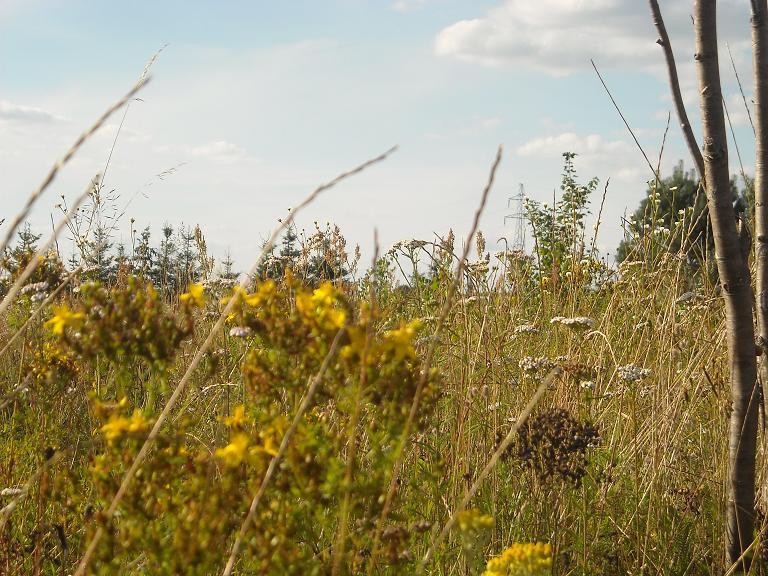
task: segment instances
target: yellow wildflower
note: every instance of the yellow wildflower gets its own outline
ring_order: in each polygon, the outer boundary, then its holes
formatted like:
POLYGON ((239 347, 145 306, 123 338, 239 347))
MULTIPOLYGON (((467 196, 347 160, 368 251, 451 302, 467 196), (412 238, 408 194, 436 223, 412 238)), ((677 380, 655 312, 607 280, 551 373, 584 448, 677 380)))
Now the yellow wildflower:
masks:
POLYGON ((108 422, 101 427, 100 430, 109 444, 112 444, 126 434, 132 434, 144 432, 149 428, 150 423, 143 415, 140 410, 136 409, 130 418, 123 416, 114 416, 110 418, 108 422))
POLYGON ((66 327, 71 327, 76 328, 82 325, 85 319, 84 313, 80 312, 73 312, 66 306, 56 306, 54 309, 54 316, 45 322, 45 326, 50 329, 56 335, 62 335, 66 327))
POLYGON ((244 295, 244 300, 247 305, 253 307, 257 307, 261 305, 271 297, 276 292, 276 283, 271 279, 269 279, 261 283, 260 283, 255 293, 244 295))
POLYGON ((278 449, 279 447, 275 441, 274 437, 271 435, 269 435, 264 438, 264 443, 263 447, 260 447, 259 450, 270 456, 276 456, 278 453, 278 449))
POLYGON ((235 467, 241 464, 246 457, 248 452, 249 439, 247 435, 243 433, 239 433, 234 435, 231 442, 226 447, 215 450, 215 455, 223 461, 226 466, 235 467))
POLYGON ((483 514, 478 509, 469 509, 461 512, 457 515, 457 524, 460 531, 465 532, 481 530, 493 528, 495 521, 492 516, 483 514))
POLYGON ((527 576, 542 576, 549 574, 552 564, 552 552, 550 543, 534 542, 536 543, 515 543, 497 556, 489 560, 482 576, 508 576, 512 575, 527 576))
POLYGON ((312 302, 318 306, 331 306, 336 301, 337 297, 336 291, 332 284, 326 281, 321 284, 322 285, 313 291, 312 298, 312 302))
POLYGON ((229 416, 224 418, 224 424, 231 428, 242 428, 247 422, 243 405, 239 405, 234 408, 233 413, 229 416))
POLYGON ((417 319, 403 325, 399 328, 394 330, 386 331, 383 337, 383 350, 393 352, 395 361, 400 361, 406 358, 412 359, 415 358, 415 350, 413 344, 413 339, 417 331, 421 325, 421 321, 417 319))
POLYGON ((183 303, 187 303, 193 306, 201 308, 205 306, 204 293, 204 286, 198 283, 194 283, 189 285, 187 292, 180 295, 180 299, 183 303))
POLYGON ((337 309, 328 309, 324 315, 324 323, 326 327, 337 330, 341 328, 344 324, 346 320, 346 314, 343 310, 337 309))
POLYGON ((338 330, 343 326, 346 320, 346 312, 338 307, 338 292, 330 282, 324 282, 321 286, 314 290, 313 294, 305 293, 299 293, 296 297, 296 309, 307 319, 317 323, 322 328, 328 330, 338 330))
POLYGON ((349 339, 349 343, 342 347, 340 352, 340 356, 345 359, 349 359, 362 355, 365 348, 367 336, 365 328, 360 326, 350 326, 347 330, 347 334, 349 339))
POLYGON ((275 419, 270 426, 260 432, 259 436, 263 444, 255 448, 255 452, 265 454, 271 457, 278 455, 279 444, 282 440, 287 426, 287 423, 284 417, 280 416, 275 419))

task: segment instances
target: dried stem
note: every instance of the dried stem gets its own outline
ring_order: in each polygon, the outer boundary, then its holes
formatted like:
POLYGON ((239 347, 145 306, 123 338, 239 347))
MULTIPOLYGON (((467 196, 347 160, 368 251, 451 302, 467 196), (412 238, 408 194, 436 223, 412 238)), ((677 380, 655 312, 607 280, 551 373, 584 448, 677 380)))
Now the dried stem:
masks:
POLYGON ((21 327, 18 329, 0 350, 0 358, 5 354, 13 343, 29 326, 39 315, 58 295, 71 281, 75 277, 83 270, 82 264, 70 272, 54 291, 49 294, 31 314, 21 327))
POLYGON ((423 572, 437 547, 441 544, 455 523, 459 513, 464 510, 479 489, 483 482, 493 470, 501 457, 515 439, 517 434, 547 389, 562 371, 558 366, 549 372, 523 410, 513 426, 479 474, 461 501, 453 510, 448 520, 441 530, 432 540, 428 549, 417 568, 416 575, 423 572))
POLYGON ((14 300, 24 284, 31 276, 39 265, 41 260, 48 252, 55 242, 58 236, 77 213, 79 208, 95 189, 99 184, 100 176, 98 175, 91 180, 87 189, 77 198, 64 217, 57 225, 48 241, 40 248, 36 252, 22 272, 16 279, 8 291, 6 295, 0 303, 0 315, 2 315, 14 300))
POLYGON ((337 332, 319 370, 311 380, 292 422, 282 439, 277 453, 269 463, 267 470, 257 491, 253 498, 248 511, 233 545, 225 567, 222 576, 230 576, 235 565, 236 559, 246 533, 252 522, 259 504, 264 494, 287 450, 294 435, 300 424, 304 414, 309 407, 319 386, 332 360, 335 356, 342 338, 346 331, 346 323, 337 332))
POLYGON ((453 304, 453 300, 463 275, 465 264, 472 246, 472 241, 479 226, 479 220, 484 210, 489 193, 495 180, 496 173, 502 157, 502 148, 500 145, 490 171, 489 177, 481 196, 480 204, 475 213, 473 223, 462 254, 442 308, 425 358, 407 420, 395 451, 395 459, 392 469, 392 474, 374 536, 371 555, 372 568, 376 564, 379 545, 385 522, 391 508, 405 452, 405 447, 417 416, 422 392, 427 380, 432 361, 438 341, 448 315, 453 304))
POLYGON ((66 165, 82 146, 95 132, 99 130, 111 115, 127 103, 143 88, 151 81, 151 76, 142 77, 126 95, 105 111, 91 127, 82 133, 66 153, 52 167, 41 184, 28 198, 26 204, 10 224, 5 237, 0 245, 0 254, 4 253, 19 225, 26 219, 34 204, 55 179, 61 169, 66 165))

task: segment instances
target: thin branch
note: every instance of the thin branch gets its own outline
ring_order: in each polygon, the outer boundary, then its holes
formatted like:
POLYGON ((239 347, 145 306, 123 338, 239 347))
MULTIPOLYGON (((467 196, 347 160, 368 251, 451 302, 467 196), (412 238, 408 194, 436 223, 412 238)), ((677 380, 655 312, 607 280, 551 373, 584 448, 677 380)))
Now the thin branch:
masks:
POLYGON ((32 474, 24 485, 20 489, 20 490, 10 502, 0 510, 0 530, 3 530, 8 520, 19 504, 28 494, 32 487, 41 476, 52 466, 66 455, 70 449, 58 450, 49 458, 45 460, 40 468, 32 474))
POLYGON ((34 272, 40 263, 42 259, 48 252, 64 228, 72 219, 76 214, 80 206, 89 196, 98 185, 100 179, 100 175, 96 175, 91 181, 88 188, 78 197, 63 218, 57 225, 48 241, 40 248, 36 252, 22 272, 16 279, 0 303, 0 315, 2 315, 14 300, 24 284, 34 272))
POLYGON ((81 264, 69 273, 65 279, 60 283, 58 287, 43 300, 38 307, 34 309, 29 317, 24 323, 5 344, 0 351, 0 359, 5 354, 13 343, 29 326, 37 317, 58 295, 82 270, 84 266, 81 264))
POLYGON ((683 100, 680 87, 676 64, 671 44, 657 0, 649 0, 654 24, 659 34, 657 42, 663 49, 666 61, 671 90, 681 128, 688 147, 698 171, 700 178, 704 178, 704 162, 700 148, 693 133, 683 100))
POLYGON ((729 56, 732 68, 738 84, 740 93, 742 97, 747 115, 754 134, 756 138, 756 129, 752 117, 751 113, 739 75, 733 58, 729 44, 726 41, 726 46, 729 56))
POLYGON ((747 190, 751 187, 745 171, 738 143, 725 99, 723 97, 723 106, 725 115, 738 160, 741 176, 747 190))
POLYGON ((22 382, 9 392, 4 395, 0 400, 0 410, 4 409, 7 406, 13 402, 18 396, 22 394, 26 391, 28 391, 32 378, 32 373, 29 373, 22 382))
POLYGON ((648 166, 656 179, 660 179, 657 171, 654 167, 635 134, 622 112, 595 64, 594 60, 590 60, 595 71, 606 92, 634 141, 644 158, 648 166))

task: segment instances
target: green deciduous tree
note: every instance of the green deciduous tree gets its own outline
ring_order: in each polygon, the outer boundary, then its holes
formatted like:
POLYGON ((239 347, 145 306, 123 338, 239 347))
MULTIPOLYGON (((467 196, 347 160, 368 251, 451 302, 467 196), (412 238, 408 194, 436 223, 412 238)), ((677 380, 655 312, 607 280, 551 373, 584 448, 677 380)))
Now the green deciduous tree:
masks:
MULTIPOLYGON (((619 245, 616 256, 618 263, 627 259, 651 261, 665 252, 683 252, 697 268, 703 264, 707 257, 714 255, 714 239, 709 218, 706 194, 695 169, 686 170, 681 159, 674 168, 671 176, 649 182, 645 197, 625 225, 625 238, 619 245)), ((730 180, 730 195, 738 212, 742 212, 745 216, 752 213, 753 199, 747 189, 738 190, 735 177, 730 180)))
POLYGON ((528 199, 524 200, 526 216, 533 230, 539 264, 539 272, 542 277, 549 277, 555 282, 586 256, 585 228, 585 220, 589 212, 590 195, 595 191, 599 181, 594 177, 585 184, 579 184, 574 162, 575 153, 564 152, 564 165, 560 187, 561 195, 551 205, 528 199))

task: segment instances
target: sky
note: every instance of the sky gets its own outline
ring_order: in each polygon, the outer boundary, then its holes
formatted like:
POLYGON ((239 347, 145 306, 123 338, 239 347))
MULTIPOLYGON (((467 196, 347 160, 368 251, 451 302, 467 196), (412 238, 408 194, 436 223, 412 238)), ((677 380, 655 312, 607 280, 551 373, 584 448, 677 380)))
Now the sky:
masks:
MULTIPOLYGON (((673 114, 661 157, 662 177, 681 159, 692 165, 675 118, 662 55, 646 2, 634 0, 248 0, 206 1, 0 0, 0 220, 10 221, 53 164, 94 120, 135 83, 154 54, 151 83, 84 146, 38 203, 29 220, 35 230, 48 232, 64 201, 70 203, 107 164, 104 182, 109 214, 118 214, 113 238, 131 248, 131 230, 150 226, 156 236, 163 224, 200 226, 214 258, 231 254, 240 270, 248 269, 278 220, 317 186, 397 144, 400 149, 386 161, 332 189, 296 218, 299 227, 312 231, 315 222, 339 224, 351 247, 359 243, 365 258, 372 253, 375 228, 383 251, 398 240, 433 239, 453 229, 459 240, 467 234, 498 145, 504 146, 503 159, 481 225, 491 250, 502 248, 496 239, 515 235, 508 199, 523 185, 528 198, 549 202, 559 185, 564 152, 577 152, 576 168, 582 181, 600 178, 599 193, 591 200, 596 214, 605 183, 609 182, 597 244, 609 260, 622 237, 621 218, 635 211, 653 175, 591 68, 593 59, 649 158, 658 162, 669 112, 673 114)), ((748 103, 752 94, 749 5, 741 0, 719 0, 718 7, 723 90, 745 172, 753 173, 755 141, 726 47, 730 48, 748 103)), ((659 0, 679 65, 683 93, 694 127, 699 125, 690 0, 659 0)), ((733 145, 729 156, 734 175, 741 170, 733 145)))

